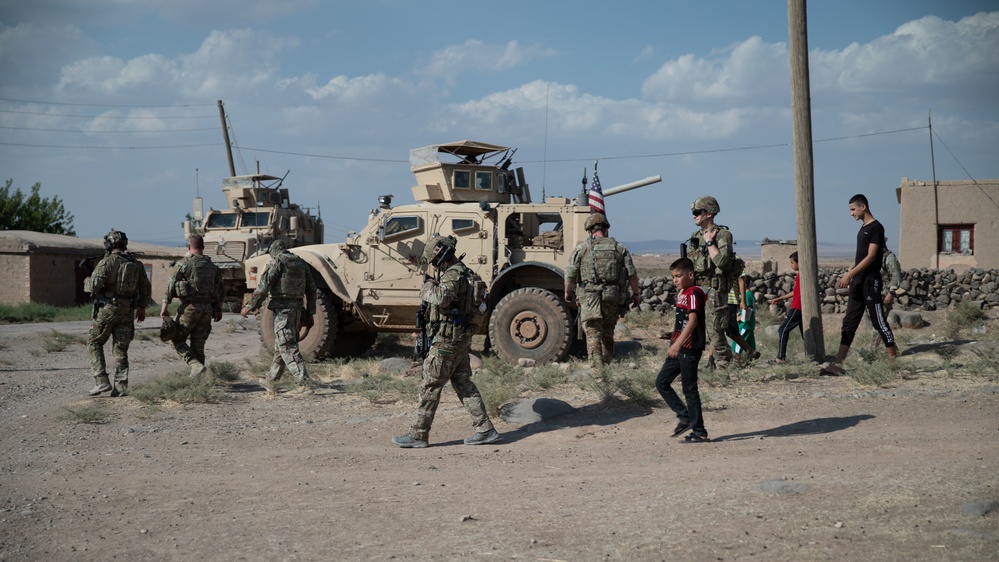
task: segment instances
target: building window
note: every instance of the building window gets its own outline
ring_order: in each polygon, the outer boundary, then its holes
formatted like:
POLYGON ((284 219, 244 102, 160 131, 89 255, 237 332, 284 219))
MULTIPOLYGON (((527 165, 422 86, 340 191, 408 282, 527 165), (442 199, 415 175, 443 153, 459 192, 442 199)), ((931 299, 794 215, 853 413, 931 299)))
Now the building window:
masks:
POLYGON ((974 225, 939 225, 938 228, 938 253, 945 254, 974 255, 974 225))

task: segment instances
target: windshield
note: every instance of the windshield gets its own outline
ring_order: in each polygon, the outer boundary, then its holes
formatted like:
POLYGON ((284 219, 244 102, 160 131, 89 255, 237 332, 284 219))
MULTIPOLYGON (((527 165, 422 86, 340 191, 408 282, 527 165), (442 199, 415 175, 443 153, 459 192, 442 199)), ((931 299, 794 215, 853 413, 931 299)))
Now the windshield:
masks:
POLYGON ((209 229, 214 228, 235 228, 236 224, 236 215, 232 213, 211 213, 209 216, 205 225, 205 228, 209 229))
POLYGON ((245 212, 242 213, 240 222, 242 227, 267 227, 270 223, 269 216, 270 212, 245 212))

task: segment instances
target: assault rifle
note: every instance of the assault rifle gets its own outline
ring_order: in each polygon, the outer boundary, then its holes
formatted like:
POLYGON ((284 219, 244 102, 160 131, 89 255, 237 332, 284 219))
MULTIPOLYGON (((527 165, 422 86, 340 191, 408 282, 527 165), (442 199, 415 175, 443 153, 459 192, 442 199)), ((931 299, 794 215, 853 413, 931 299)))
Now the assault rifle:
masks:
MULTIPOLYGON (((416 340, 414 348, 414 359, 421 362, 427 357, 431 346, 432 333, 428 333, 428 329, 429 303, 423 299, 424 296, 421 290, 421 303, 416 318, 416 326, 419 331, 416 340)), ((439 284, 440 271, 437 269, 435 281, 439 284)), ((424 277, 424 284, 432 278, 425 274, 424 277)))

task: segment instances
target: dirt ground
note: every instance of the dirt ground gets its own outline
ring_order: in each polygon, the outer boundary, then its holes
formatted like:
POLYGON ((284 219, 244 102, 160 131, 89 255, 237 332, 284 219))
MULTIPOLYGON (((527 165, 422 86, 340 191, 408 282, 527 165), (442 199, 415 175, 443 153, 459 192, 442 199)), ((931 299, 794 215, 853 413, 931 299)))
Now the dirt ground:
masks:
MULTIPOLYGON (((391 435, 404 433, 413 419, 413 403, 375 404, 342 390, 349 381, 329 380, 312 396, 268 395, 244 372, 219 404, 144 406, 134 398, 86 397, 92 384, 82 343, 49 353, 42 348, 54 330, 83 336, 88 323, 76 322, 0 327, 0 560, 737 560, 978 560, 999 558, 999 509, 983 515, 999 498, 999 385, 994 374, 951 375, 931 370, 883 388, 858 385, 853 379, 808 376, 707 388, 706 423, 713 443, 685 445, 667 437, 676 420, 661 402, 649 407, 605 402, 571 384, 535 397, 557 398, 577 408, 574 413, 521 427, 494 420, 504 440, 479 448, 461 444, 471 431, 468 417, 450 390, 445 393, 428 449, 406 451, 390 445, 391 435), (94 404, 109 412, 105 424, 68 422, 65 409, 94 404)), ((156 337, 135 340, 131 351, 133 387, 184 366, 156 337)), ((227 315, 208 341, 209 361, 241 361, 259 347, 255 329, 237 330, 237 317, 227 315)), ((912 351, 912 361, 938 361, 933 351, 912 351)), ((140 333, 154 337, 156 319, 140 324, 140 333)), ((643 345, 662 345, 658 338, 637 334, 643 345)))

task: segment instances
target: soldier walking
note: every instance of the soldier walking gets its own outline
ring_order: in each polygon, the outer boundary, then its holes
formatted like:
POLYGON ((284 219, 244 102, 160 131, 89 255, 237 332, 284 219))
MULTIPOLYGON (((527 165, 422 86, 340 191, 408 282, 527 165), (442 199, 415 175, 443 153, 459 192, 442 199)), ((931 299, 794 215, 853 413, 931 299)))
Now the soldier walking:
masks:
POLYGON ((729 273, 734 263, 733 237, 728 227, 716 224, 714 219, 720 211, 720 206, 713 196, 701 196, 692 203, 691 208, 694 223, 699 227, 690 237, 690 259, 694 262, 695 274, 695 282, 708 293, 705 325, 709 342, 709 367, 727 368, 732 360, 733 356, 726 337, 726 331, 729 323, 728 302, 729 286, 732 277, 729 273))
POLYGON ((151 293, 151 285, 143 266, 127 249, 128 240, 125 233, 112 229, 104 238, 104 244, 107 254, 96 266, 90 278, 90 286, 94 309, 92 324, 89 332, 87 345, 90 358, 90 368, 97 384, 89 391, 89 395, 95 396, 110 390, 112 397, 123 396, 127 393, 129 367, 127 351, 134 336, 134 320, 143 321, 151 293), (109 380, 103 347, 110 337, 113 342, 112 353, 115 360, 114 387, 109 380))
POLYGON ((623 307, 628 300, 628 288, 630 283, 632 303, 637 306, 640 299, 637 271, 629 251, 612 237, 608 237, 609 223, 602 213, 592 212, 584 225, 589 234, 589 238, 577 245, 570 257, 564 280, 564 297, 567 302, 572 302, 574 296, 578 296, 578 305, 586 336, 588 359, 595 370, 611 362, 614 351, 614 329, 623 307))
POLYGON ((268 384, 279 380, 286 368, 296 378, 302 391, 310 392, 312 383, 308 375, 305 361, 298 347, 298 336, 300 324, 311 326, 316 309, 316 286, 307 263, 299 257, 288 251, 284 242, 279 240, 272 243, 269 250, 272 260, 261 277, 258 285, 249 302, 241 310, 242 317, 247 317, 250 312, 255 312, 269 295, 268 308, 274 312, 275 349, 272 364, 267 377, 268 384))
POLYGON ((225 291, 221 271, 212 261, 210 257, 204 255, 204 238, 200 235, 188 236, 188 255, 177 262, 168 281, 161 308, 160 315, 163 320, 168 320, 168 306, 176 296, 181 303, 177 313, 176 328, 169 341, 171 346, 191 367, 191 376, 198 376, 205 371, 205 344, 212 330, 211 322, 221 320, 225 291))
POLYGON ((478 278, 455 254, 456 240, 450 236, 446 238, 435 235, 428 243, 424 252, 423 263, 434 267, 441 274, 439 280, 428 280, 421 291, 421 300, 427 304, 425 322, 430 328, 431 345, 424 361, 417 415, 409 433, 391 438, 394 444, 403 448, 424 448, 429 446, 429 434, 444 386, 449 382, 465 408, 472 417, 475 434, 463 440, 465 445, 477 445, 495 442, 500 438, 487 413, 480 392, 472 381, 469 357, 473 334, 478 330, 478 312, 481 301, 475 294, 475 283, 481 283, 478 278))

